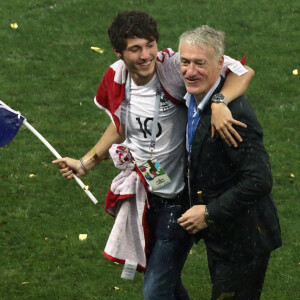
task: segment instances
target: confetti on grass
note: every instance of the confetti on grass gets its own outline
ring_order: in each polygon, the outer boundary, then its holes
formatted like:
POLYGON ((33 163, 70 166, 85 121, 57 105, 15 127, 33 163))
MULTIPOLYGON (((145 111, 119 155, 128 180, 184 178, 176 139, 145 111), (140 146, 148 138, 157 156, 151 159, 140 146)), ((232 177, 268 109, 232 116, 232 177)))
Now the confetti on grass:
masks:
POLYGON ((83 241, 87 239, 87 234, 79 234, 79 240, 83 241))
POLYGON ((293 75, 298 75, 298 69, 295 69, 292 71, 293 75))
POLYGON ((30 178, 32 178, 36 176, 36 175, 32 173, 32 174, 29 175, 30 178))
POLYGON ((104 50, 100 48, 96 47, 91 47, 92 50, 101 54, 105 51, 104 50))
POLYGON ((292 172, 290 175, 290 178, 294 178, 295 176, 292 172))
POLYGON ((11 23, 10 26, 12 29, 18 29, 18 24, 16 23, 11 23))

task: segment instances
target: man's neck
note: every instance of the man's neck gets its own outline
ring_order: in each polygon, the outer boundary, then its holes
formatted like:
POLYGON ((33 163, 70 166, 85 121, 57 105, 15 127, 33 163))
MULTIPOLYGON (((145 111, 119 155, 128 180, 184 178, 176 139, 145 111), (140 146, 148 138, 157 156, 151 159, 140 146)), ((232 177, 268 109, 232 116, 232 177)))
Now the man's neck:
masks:
POLYGON ((134 82, 137 86, 141 86, 145 85, 151 81, 155 74, 155 70, 152 74, 148 76, 144 77, 138 74, 134 73, 135 74, 130 74, 130 75, 134 82))
POLYGON ((213 93, 218 86, 220 82, 221 78, 220 75, 215 82, 210 88, 209 90, 200 94, 196 95, 194 95, 197 105, 198 107, 199 105, 203 100, 204 99, 206 99, 205 102, 208 100, 207 97, 210 98, 213 93))

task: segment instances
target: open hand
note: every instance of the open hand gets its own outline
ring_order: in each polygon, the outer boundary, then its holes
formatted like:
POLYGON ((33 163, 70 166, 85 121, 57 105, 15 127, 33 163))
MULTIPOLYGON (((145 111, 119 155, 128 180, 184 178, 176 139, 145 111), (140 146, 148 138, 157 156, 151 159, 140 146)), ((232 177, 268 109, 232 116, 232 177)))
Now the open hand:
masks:
POLYGON ((238 132, 231 126, 234 125, 240 126, 246 128, 247 125, 237 120, 233 119, 231 112, 225 104, 221 103, 212 103, 211 129, 212 133, 212 137, 214 137, 216 132, 217 131, 228 146, 232 146, 237 147, 238 145, 236 141, 242 142, 242 139, 238 132))

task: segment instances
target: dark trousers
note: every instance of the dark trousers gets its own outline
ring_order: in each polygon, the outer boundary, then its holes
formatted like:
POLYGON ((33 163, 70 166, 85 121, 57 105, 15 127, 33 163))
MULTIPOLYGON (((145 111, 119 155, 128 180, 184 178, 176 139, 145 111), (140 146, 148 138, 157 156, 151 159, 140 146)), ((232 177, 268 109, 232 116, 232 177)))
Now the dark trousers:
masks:
POLYGON ((181 272, 189 252, 194 242, 193 236, 189 235, 177 222, 177 220, 185 210, 181 204, 185 199, 179 199, 171 200, 162 198, 154 195, 150 195, 149 200, 150 208, 146 210, 146 216, 149 232, 149 241, 147 257, 148 261, 147 268, 145 274, 143 291, 145 300, 190 300, 189 296, 182 283, 181 278, 181 272))
POLYGON ((242 259, 232 260, 226 260, 215 253, 208 248, 207 251, 208 262, 210 274, 213 286, 211 300, 259 300, 261 293, 268 263, 270 256, 269 252, 260 251, 249 260, 242 259))

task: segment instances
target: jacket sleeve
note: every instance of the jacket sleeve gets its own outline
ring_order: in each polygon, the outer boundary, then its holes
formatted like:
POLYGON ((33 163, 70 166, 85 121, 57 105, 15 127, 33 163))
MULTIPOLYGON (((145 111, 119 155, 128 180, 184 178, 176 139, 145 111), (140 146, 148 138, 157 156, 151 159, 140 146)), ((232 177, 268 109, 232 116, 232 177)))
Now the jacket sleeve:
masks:
POLYGON ((256 202, 271 192, 273 181, 272 179, 271 168, 268 156, 263 144, 263 136, 261 128, 257 120, 253 109, 250 103, 245 98, 241 101, 233 101, 233 107, 232 112, 234 118, 247 124, 247 128, 238 127, 236 129, 242 137, 243 141, 237 148, 229 147, 224 145, 225 150, 235 171, 235 175, 231 187, 207 204, 207 209, 212 219, 216 222, 230 218, 238 217, 242 212, 246 210, 256 202))

